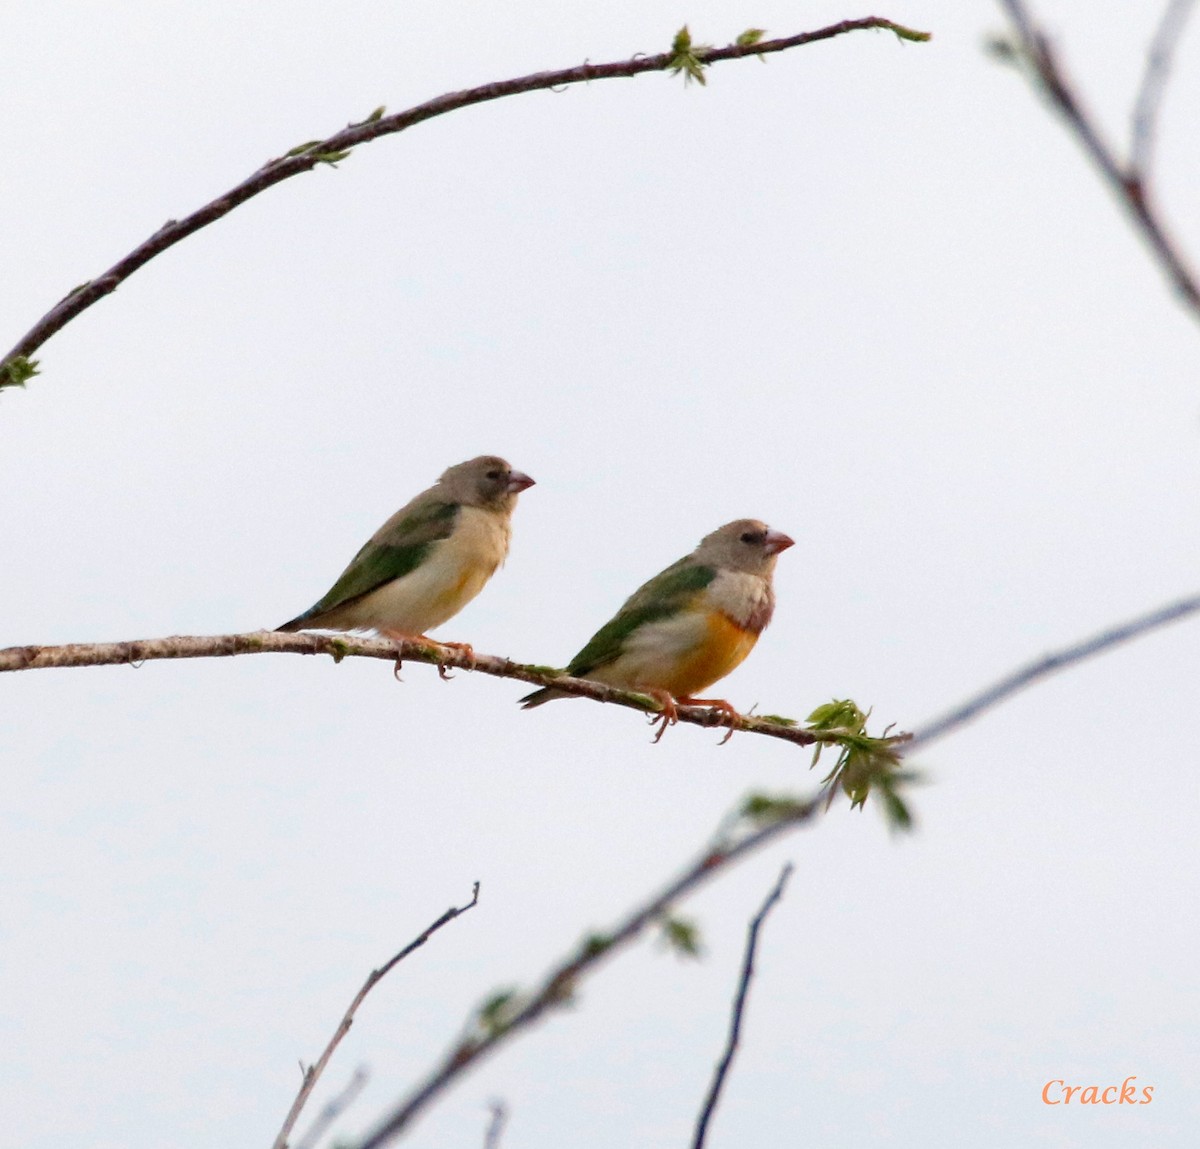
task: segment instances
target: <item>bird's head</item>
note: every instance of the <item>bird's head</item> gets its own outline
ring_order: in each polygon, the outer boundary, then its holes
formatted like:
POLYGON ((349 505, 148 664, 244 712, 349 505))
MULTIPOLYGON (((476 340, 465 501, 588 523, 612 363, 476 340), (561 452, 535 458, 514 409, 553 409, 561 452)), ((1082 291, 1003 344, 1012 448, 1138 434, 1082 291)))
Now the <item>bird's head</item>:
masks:
POLYGON ((517 495, 534 484, 534 480, 524 473, 514 470, 507 461, 497 456, 481 456, 446 469, 439 481, 455 500, 466 505, 510 511, 515 504, 517 495))
POLYGON ((794 540, 784 533, 770 528, 760 520, 742 519, 726 524, 706 536, 695 550, 695 557, 699 561, 719 568, 766 576, 773 571, 777 555, 794 544, 794 540))

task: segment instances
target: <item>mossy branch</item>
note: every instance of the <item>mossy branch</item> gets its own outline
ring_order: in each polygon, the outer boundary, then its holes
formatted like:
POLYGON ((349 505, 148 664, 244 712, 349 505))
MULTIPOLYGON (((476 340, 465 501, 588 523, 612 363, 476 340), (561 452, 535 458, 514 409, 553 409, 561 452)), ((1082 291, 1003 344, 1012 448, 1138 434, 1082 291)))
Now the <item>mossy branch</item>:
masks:
MULTIPOLYGON (((16 646, 0 650, 0 673, 25 670, 114 665, 139 665, 148 661, 222 657, 270 653, 330 656, 336 663, 352 657, 382 660, 394 664, 411 661, 436 666, 444 673, 449 667, 554 688, 566 694, 614 704, 654 715, 661 712, 661 704, 646 694, 615 689, 586 679, 574 678, 546 665, 516 662, 504 657, 475 653, 420 640, 393 641, 340 634, 257 632, 209 636, 176 636, 122 642, 16 646)), ((732 719, 723 712, 702 706, 679 706, 679 721, 704 727, 729 727, 731 720, 734 730, 769 736, 807 747, 820 743, 839 747, 862 736, 860 731, 829 725, 808 730, 794 720, 772 716, 738 715, 732 719)), ((906 735, 882 739, 886 747, 900 746, 906 735)))

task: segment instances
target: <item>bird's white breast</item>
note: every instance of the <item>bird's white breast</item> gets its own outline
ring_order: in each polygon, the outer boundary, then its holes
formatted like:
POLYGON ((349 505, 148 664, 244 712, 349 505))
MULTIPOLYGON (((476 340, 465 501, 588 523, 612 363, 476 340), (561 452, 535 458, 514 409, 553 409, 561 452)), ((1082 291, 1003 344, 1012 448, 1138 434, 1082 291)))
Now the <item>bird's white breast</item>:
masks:
POLYGON ((770 620, 774 605, 774 595, 770 581, 760 575, 722 569, 704 592, 707 606, 722 613, 738 626, 759 633, 770 620))
POLYGON ((511 533, 509 516, 465 505, 460 510, 453 533, 448 538, 433 544, 421 565, 410 573, 383 586, 365 596, 356 605, 357 625, 409 635, 423 634, 451 618, 478 594, 506 557, 511 533))

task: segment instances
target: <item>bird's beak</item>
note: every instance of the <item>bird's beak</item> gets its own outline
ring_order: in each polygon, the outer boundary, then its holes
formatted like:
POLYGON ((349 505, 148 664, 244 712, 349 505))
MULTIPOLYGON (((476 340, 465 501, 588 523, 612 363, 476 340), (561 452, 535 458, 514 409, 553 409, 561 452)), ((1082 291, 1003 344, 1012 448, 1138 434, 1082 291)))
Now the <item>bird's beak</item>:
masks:
POLYGON ((793 546, 795 542, 791 537, 780 531, 769 529, 766 534, 764 550, 767 555, 775 555, 793 546))
POLYGON ((522 472, 516 471, 511 471, 506 490, 508 493, 515 494, 535 485, 535 480, 522 472))

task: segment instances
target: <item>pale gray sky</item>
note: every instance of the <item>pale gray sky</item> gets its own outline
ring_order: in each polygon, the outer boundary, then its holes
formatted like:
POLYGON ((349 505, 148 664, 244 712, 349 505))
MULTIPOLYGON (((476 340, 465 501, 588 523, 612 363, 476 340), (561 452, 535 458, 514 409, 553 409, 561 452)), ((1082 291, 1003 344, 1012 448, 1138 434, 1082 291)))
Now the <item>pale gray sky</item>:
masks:
MULTIPOLYGON (((504 101, 438 119, 273 190, 156 260, 46 345, 39 379, 0 398, 0 645, 253 630, 308 607, 380 521, 453 461, 497 451, 539 480, 519 506, 509 564, 442 635, 523 660, 563 663, 634 587, 728 518, 759 516, 799 540, 779 561, 776 622, 722 691, 740 707, 802 715, 832 697, 853 697, 884 724, 911 728, 1023 660, 1183 593, 1200 583, 1200 336, 1068 136, 1017 74, 980 50, 1002 19, 993 4, 910 2, 874 12, 936 33, 928 46, 873 32, 715 69, 705 90, 657 75, 504 101)), ((469 1011, 498 986, 531 984, 586 931, 604 927, 683 864, 747 790, 809 791, 808 755, 764 739, 676 728, 656 747, 636 714, 576 701, 522 714, 518 684, 410 667, 401 686, 380 663, 259 658, 9 675, 0 684, 0 1097, 6 1141, 26 1149, 269 1146, 299 1081, 364 976, 480 880, 483 899, 377 989, 336 1057, 309 1115, 362 1064, 373 1080, 335 1132, 358 1134, 450 1045, 469 1011)), ((896 840, 875 813, 834 812, 688 902, 709 948, 698 964, 641 944, 584 987, 579 1001, 472 1074, 413 1131, 412 1146, 479 1146, 494 1096, 512 1108, 504 1148, 685 1145, 721 1045, 747 921, 788 857, 797 874, 767 928, 740 1060, 710 1135, 711 1147, 1185 1146, 1200 1120, 1195 717, 1200 699, 1200 632, 1193 621, 1032 691, 920 757, 919 834, 896 840), (1149 1107, 1045 1107, 1043 1083, 1116 1084, 1131 1074, 1156 1089, 1149 1107)), ((199 4, 9 0, 3 19, 0 319, 6 348, 64 292, 282 151, 360 118, 493 78, 664 49, 685 19, 699 41, 725 43, 750 24, 784 35, 866 12, 833 3, 686 4, 199 4)), ((1122 135, 1158 4, 1043 0, 1040 9, 1103 121, 1122 135)), ((1162 117, 1157 190, 1181 243, 1199 258, 1200 24, 1184 42, 1162 117)))

